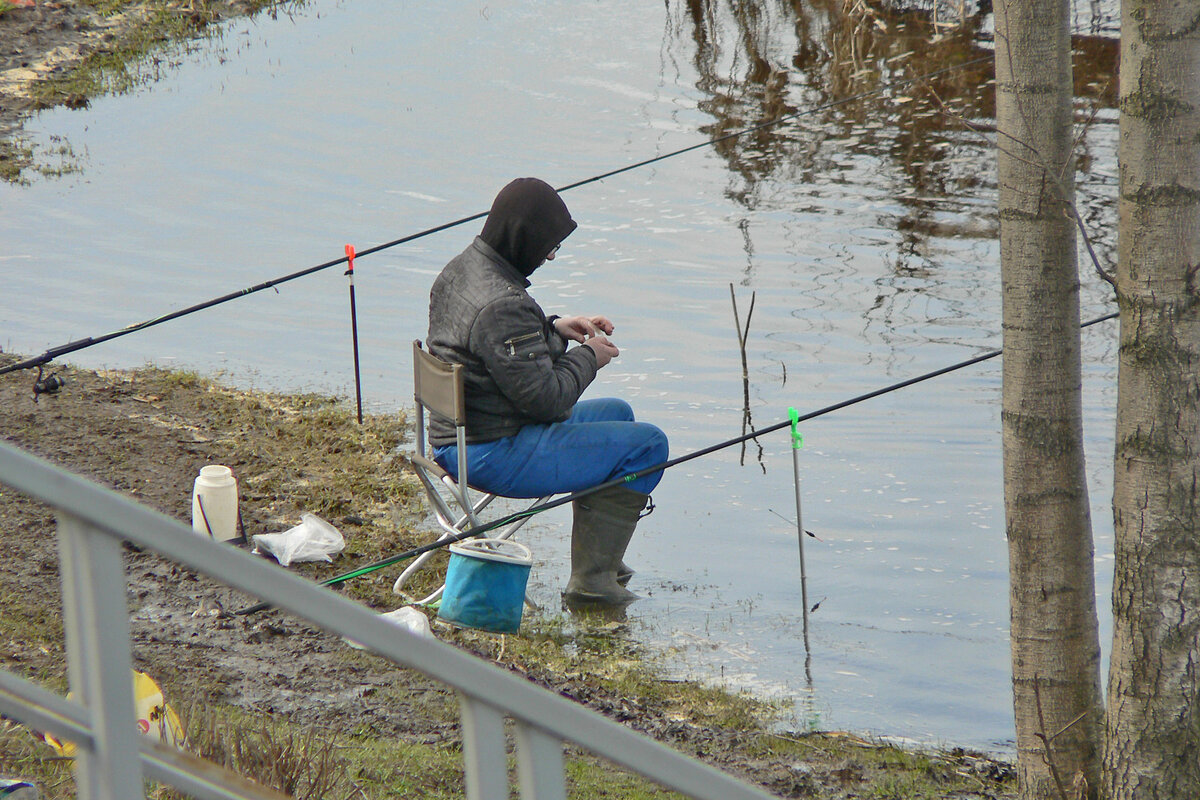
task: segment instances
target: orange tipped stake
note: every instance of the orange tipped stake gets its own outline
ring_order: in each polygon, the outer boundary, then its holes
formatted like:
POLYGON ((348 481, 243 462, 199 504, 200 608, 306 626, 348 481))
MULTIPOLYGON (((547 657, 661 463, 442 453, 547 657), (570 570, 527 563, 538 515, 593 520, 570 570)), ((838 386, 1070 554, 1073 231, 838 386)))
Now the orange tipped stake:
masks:
POLYGON ((355 249, 353 245, 345 244, 345 251, 348 268, 344 274, 349 277, 349 285, 353 346, 357 415, 358 422, 361 426, 363 420, 362 403, 357 326, 355 288, 354 283, 354 269, 355 249))

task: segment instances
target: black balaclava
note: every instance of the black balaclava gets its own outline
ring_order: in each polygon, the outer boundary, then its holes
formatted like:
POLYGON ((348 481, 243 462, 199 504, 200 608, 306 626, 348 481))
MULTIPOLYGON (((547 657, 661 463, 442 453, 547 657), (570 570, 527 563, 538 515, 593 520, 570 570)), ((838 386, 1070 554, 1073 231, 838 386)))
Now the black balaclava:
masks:
POLYGON ((553 188, 542 180, 534 178, 519 178, 509 183, 496 196, 480 236, 490 246, 527 277, 543 263, 552 249, 563 241, 577 226, 564 203, 553 188))

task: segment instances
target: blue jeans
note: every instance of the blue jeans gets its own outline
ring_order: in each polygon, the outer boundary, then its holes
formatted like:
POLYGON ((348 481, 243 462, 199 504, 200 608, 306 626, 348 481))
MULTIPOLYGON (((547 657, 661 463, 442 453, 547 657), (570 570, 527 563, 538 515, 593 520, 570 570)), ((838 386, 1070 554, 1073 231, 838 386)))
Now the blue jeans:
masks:
MULTIPOLYGON (((531 498, 586 489, 667 461, 668 443, 665 435, 657 426, 636 421, 628 403, 613 397, 578 402, 567 420, 560 423, 527 425, 514 435, 490 442, 467 445, 469 485, 483 491, 508 497, 531 498)), ((434 460, 457 479, 457 445, 434 448, 434 460)), ((630 489, 649 495, 662 478, 662 471, 657 471, 623 484, 630 489)))

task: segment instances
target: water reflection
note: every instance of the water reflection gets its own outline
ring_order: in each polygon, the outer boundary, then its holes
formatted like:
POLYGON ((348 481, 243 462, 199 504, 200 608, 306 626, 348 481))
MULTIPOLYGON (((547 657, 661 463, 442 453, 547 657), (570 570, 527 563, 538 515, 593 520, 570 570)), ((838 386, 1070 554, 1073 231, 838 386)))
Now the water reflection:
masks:
MULTIPOLYGON (((746 348, 756 298, 756 294, 752 292, 749 306, 744 323, 738 310, 737 297, 733 284, 729 286, 742 368, 743 402, 742 425, 741 435, 745 436, 754 429, 751 402, 750 382, 746 348)), ((761 443, 754 437, 754 442, 757 449, 757 459, 764 475, 766 472, 766 465, 764 461, 764 451, 761 443)), ((741 442, 740 465, 744 466, 748 441, 741 442)))
MULTIPOLYGON (((995 98, 990 3, 956 5, 954 14, 932 2, 901 7, 851 0, 749 2, 742 0, 677 0, 668 3, 668 35, 692 58, 701 95, 697 107, 713 119, 701 127, 728 168, 730 179, 725 194, 748 212, 821 206, 823 187, 860 180, 864 169, 876 174, 883 190, 861 206, 876 231, 887 231, 886 258, 890 274, 866 314, 866 325, 877 325, 888 338, 914 304, 935 303, 935 318, 961 315, 954 300, 938 296, 947 240, 964 249, 996 240, 994 145, 995 98)), ((1110 232, 1096 224, 1107 212, 1109 185, 1089 186, 1095 160, 1087 127, 1109 123, 1116 100, 1117 40, 1110 35, 1114 18, 1114 2, 1092 0, 1075 5, 1076 34, 1073 38, 1078 135, 1079 204, 1093 225, 1087 234, 1103 262, 1110 262, 1115 242, 1110 232)), ((755 270, 754 241, 746 219, 739 223, 747 256, 742 285, 749 285, 755 270)))
POLYGON ((930 135, 962 127, 955 117, 976 120, 993 116, 990 51, 979 44, 984 15, 969 16, 949 34, 942 33, 919 13, 874 11, 865 5, 818 0, 814 2, 754 3, 690 0, 670 6, 674 35, 690 36, 702 99, 698 106, 715 120, 701 130, 716 140, 738 130, 762 126, 745 135, 719 141, 715 147, 741 181, 728 194, 752 209, 758 204, 757 186, 764 180, 783 177, 811 182, 816 171, 835 171, 846 149, 891 158, 906 168, 916 192, 951 193, 974 179, 975 171, 958 176, 935 168, 951 154, 938 145, 945 137, 930 135), (806 112, 799 120, 781 125, 764 124, 806 112))
MULTIPOLYGON (((668 47, 685 54, 696 70, 697 108, 710 117, 700 127, 727 169, 726 195, 745 215, 735 223, 743 239, 745 289, 758 289, 768 310, 772 302, 790 309, 796 319, 860 315, 864 347, 848 356, 878 366, 876 359, 917 359, 902 345, 938 342, 991 348, 983 335, 967 339, 998 318, 992 21, 988 7, 950 17, 931 4, 896 10, 851 0, 668 0, 668 47)), ((1115 2, 1083 2, 1073 39, 1080 185, 1076 200, 1101 254, 1111 252, 1117 45, 1108 25, 1115 2)), ((836 584, 836 554, 824 553, 823 591, 832 585, 829 617, 842 624, 862 624, 864 641, 882 635, 913 636, 923 615, 938 617, 920 634, 929 636, 927 656, 963 630, 970 638, 986 627, 1006 636, 1001 622, 953 619, 962 609, 932 612, 933 604, 886 620, 888 609, 846 622, 850 588, 836 584)), ((936 595, 927 582, 930 573, 946 583, 948 595, 984 592, 979 584, 1005 585, 1002 565, 911 567, 921 579, 895 585, 936 595)), ((880 529, 925 529, 942 504, 954 507, 953 492, 931 501, 911 487, 911 464, 900 475, 889 473, 902 494, 880 529), (925 505, 909 522, 899 504, 925 505)), ((799 327, 766 344, 789 356, 801 351, 826 373, 846 354, 827 355, 823 348, 853 324, 799 327)), ((859 519, 844 526, 830 551, 872 557, 878 548, 889 553, 910 543, 898 536, 896 543, 875 542, 859 519)), ((865 681, 876 652, 831 667, 830 647, 819 653, 823 688, 844 679, 865 681)), ((977 532, 954 522, 946 553, 973 539, 977 532)), ((750 417, 752 384, 743 365, 743 430, 750 417)), ((828 495, 840 486, 813 493, 828 504, 813 507, 827 518, 837 508, 828 495)), ((804 636, 805 686, 813 691, 807 634, 804 636)), ((755 381, 762 397, 785 393, 755 381)), ((883 555, 879 574, 899 568, 883 555)), ((880 453, 904 446, 890 441, 877 446, 880 453)))
MULTIPOLYGON (((668 4, 670 35, 690 41, 698 88, 704 95, 697 106, 714 120, 703 128, 735 177, 726 194, 751 210, 759 206, 763 182, 812 183, 817 173, 836 175, 849 152, 889 161, 905 179, 893 188, 902 210, 893 224, 902 235, 894 266, 898 273, 922 268, 923 241, 936 236, 994 237, 995 223, 945 221, 945 201, 977 192, 982 181, 991 181, 991 152, 980 148, 980 133, 992 130, 995 102, 990 27, 990 3, 951 15, 936 6, 897 8, 847 0, 742 2, 738 0, 680 0, 668 4)), ((1093 117, 1097 108, 1116 106, 1116 39, 1082 32, 1073 38, 1076 92, 1082 109, 1093 117)), ((1109 3, 1089 2, 1088 30, 1105 31, 1113 18, 1109 3)))

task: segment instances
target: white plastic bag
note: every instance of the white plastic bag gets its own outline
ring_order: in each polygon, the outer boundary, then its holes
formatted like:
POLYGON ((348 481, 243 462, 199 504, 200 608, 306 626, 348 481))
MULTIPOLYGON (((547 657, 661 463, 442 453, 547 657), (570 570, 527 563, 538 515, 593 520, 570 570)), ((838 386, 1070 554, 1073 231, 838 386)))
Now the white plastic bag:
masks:
POLYGON ((433 638, 433 636, 427 616, 415 608, 406 606, 380 615, 384 619, 417 635, 426 638, 433 638))
POLYGON ((266 552, 272 555, 285 567, 294 562, 313 561, 332 561, 332 556, 344 550, 345 544, 342 534, 333 526, 314 514, 304 513, 301 517, 301 523, 282 533, 274 534, 257 534, 252 536, 256 552, 266 552))
MULTIPOLYGON (((431 629, 428 617, 416 608, 409 606, 405 606, 392 611, 379 614, 381 618, 422 638, 436 638, 431 629)), ((361 644, 349 639, 344 639, 350 646, 356 649, 365 649, 361 644)))

